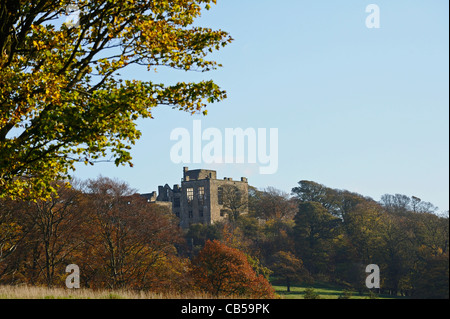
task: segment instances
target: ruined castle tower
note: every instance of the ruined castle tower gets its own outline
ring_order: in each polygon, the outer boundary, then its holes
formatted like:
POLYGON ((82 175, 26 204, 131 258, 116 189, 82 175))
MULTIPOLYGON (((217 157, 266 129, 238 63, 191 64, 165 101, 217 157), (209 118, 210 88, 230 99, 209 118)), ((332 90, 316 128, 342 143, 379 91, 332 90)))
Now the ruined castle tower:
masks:
MULTIPOLYGON (((248 183, 247 178, 243 177, 238 182, 231 178, 217 179, 217 171, 200 169, 196 170, 190 170, 186 167, 183 168, 183 177, 181 181, 181 185, 175 185, 171 189, 169 185, 159 186, 158 195, 155 201, 155 192, 144 196, 150 197, 149 201, 159 204, 171 206, 172 212, 179 218, 181 228, 187 228, 193 224, 201 224, 210 225, 227 217, 227 208, 224 202, 223 191, 225 187, 232 186, 236 188, 240 193, 243 199, 248 199, 248 183)), ((240 213, 242 214, 247 213, 248 207, 242 207, 240 213)))

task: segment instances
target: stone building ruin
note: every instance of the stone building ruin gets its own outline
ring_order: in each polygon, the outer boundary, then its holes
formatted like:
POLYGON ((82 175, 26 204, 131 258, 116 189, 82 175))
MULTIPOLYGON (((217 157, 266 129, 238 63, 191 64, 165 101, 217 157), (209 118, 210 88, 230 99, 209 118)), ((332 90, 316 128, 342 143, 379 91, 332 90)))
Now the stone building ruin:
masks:
MULTIPOLYGON (((184 167, 181 181, 181 185, 177 184, 171 188, 168 184, 158 187, 158 193, 142 194, 149 202, 168 207, 179 218, 181 228, 187 228, 193 224, 199 224, 210 225, 227 218, 227 208, 224 202, 223 193, 224 188, 231 186, 235 187, 244 200, 248 198, 248 182, 247 178, 243 177, 238 181, 231 178, 217 179, 217 175, 216 171, 203 169, 191 170, 187 167, 184 167)), ((246 205, 241 208, 240 214, 244 214, 248 212, 248 208, 246 205)))

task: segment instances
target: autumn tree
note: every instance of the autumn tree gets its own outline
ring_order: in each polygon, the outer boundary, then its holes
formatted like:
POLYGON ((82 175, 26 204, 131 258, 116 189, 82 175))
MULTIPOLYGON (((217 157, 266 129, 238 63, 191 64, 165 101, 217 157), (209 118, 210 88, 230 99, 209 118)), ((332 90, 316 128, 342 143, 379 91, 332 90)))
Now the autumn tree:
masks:
POLYGON ((91 280, 94 286, 113 288, 129 288, 150 289, 163 286, 159 280, 157 269, 164 269, 163 275, 167 278, 172 268, 168 266, 175 263, 176 250, 174 246, 181 238, 173 215, 163 207, 149 203, 142 197, 136 194, 126 183, 103 177, 88 182, 86 189, 87 198, 84 209, 87 215, 89 229, 85 231, 86 235, 83 255, 89 259, 81 264, 92 269, 84 269, 87 274, 93 272, 91 280))
POLYGON ((80 192, 61 183, 56 194, 52 194, 51 198, 45 201, 41 200, 34 202, 4 200, 5 205, 0 210, 0 216, 4 214, 14 215, 13 224, 18 228, 20 236, 15 244, 14 251, 10 252, 10 256, 5 256, 5 274, 11 273, 15 279, 25 279, 26 283, 46 285, 50 287, 61 283, 61 278, 68 260, 73 252, 78 248, 82 241, 80 230, 83 222, 83 215, 79 207, 80 192))
POLYGON ((380 264, 384 261, 384 246, 383 235, 385 212, 382 206, 373 201, 365 201, 346 211, 345 215, 345 219, 342 224, 342 233, 335 239, 334 244, 333 251, 331 255, 331 264, 333 264, 333 276, 341 281, 345 285, 347 289, 352 289, 362 293, 367 290, 365 283, 365 267, 370 264, 377 264, 383 267, 385 266, 380 264))
POLYGON ((384 213, 384 209, 379 205, 375 203, 368 202, 357 206, 348 214, 345 225, 345 230, 351 244, 355 249, 359 259, 363 264, 367 265, 376 262, 382 254, 380 251, 384 245, 383 238, 383 230, 385 225, 384 221, 386 217, 384 213))
POLYGON ((272 256, 271 270, 273 271, 273 276, 281 278, 284 282, 286 286, 288 292, 290 292, 290 288, 293 283, 306 282, 310 280, 310 276, 306 270, 303 266, 303 262, 292 253, 284 251, 280 251, 272 256))
POLYGON ((258 241, 258 247, 260 251, 261 256, 265 263, 269 264, 271 259, 273 255, 280 251, 295 251, 295 246, 293 229, 295 225, 292 220, 287 221, 281 220, 270 220, 261 225, 261 237, 258 241))
MULTIPOLYGON (((122 78, 118 72, 135 65, 153 71, 163 67, 179 70, 204 72, 216 69, 221 65, 205 58, 208 54, 230 43, 232 39, 226 32, 192 25, 204 8, 208 9, 217 0, 164 0, 146 1, 124 0, 76 1, 79 20, 76 24, 62 23, 67 10, 74 7, 72 0, 41 0, 37 1, 6 0, 0 2, 0 197, 47 198, 54 188, 50 182, 67 178, 77 162, 92 164, 103 159, 119 165, 131 164, 130 148, 141 135, 135 121, 140 118, 152 118, 152 108, 163 105, 192 113, 206 113, 205 105, 225 99, 226 93, 211 80, 194 83, 181 82, 169 85, 153 80, 143 81, 122 78)), ((148 76, 156 78, 154 71, 148 76)))
POLYGON ((197 286, 201 291, 209 293, 215 296, 243 296, 255 298, 274 298, 274 293, 273 289, 267 280, 263 275, 257 276, 254 270, 250 264, 246 255, 239 250, 230 247, 218 241, 207 241, 204 247, 196 257, 192 260, 192 269, 191 273, 197 286))
POLYGON ((80 195, 78 191, 66 186, 62 186, 58 188, 58 193, 52 195, 50 200, 43 201, 41 200, 31 204, 31 207, 25 213, 34 225, 34 238, 39 244, 39 252, 41 257, 36 260, 46 284, 49 287, 53 286, 57 277, 62 273, 68 259, 71 254, 83 242, 79 232, 84 221, 82 212, 79 205, 80 195))
POLYGON ((249 203, 251 203, 251 210, 255 216, 268 220, 273 219, 292 219, 297 211, 297 206, 295 201, 286 193, 282 191, 272 187, 267 187, 269 188, 259 191, 255 191, 254 195, 251 199, 249 203))

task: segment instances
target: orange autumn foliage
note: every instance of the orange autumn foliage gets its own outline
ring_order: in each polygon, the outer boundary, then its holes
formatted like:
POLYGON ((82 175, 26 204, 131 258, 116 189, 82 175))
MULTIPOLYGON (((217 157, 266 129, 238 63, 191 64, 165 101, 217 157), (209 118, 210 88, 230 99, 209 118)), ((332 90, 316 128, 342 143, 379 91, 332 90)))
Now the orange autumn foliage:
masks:
POLYGON ((218 241, 207 241, 204 247, 197 256, 193 259, 192 264, 191 274, 198 289, 216 296, 235 296, 255 298, 274 298, 275 294, 273 289, 267 280, 261 275, 258 276, 248 261, 247 257, 242 251, 228 246, 218 241))

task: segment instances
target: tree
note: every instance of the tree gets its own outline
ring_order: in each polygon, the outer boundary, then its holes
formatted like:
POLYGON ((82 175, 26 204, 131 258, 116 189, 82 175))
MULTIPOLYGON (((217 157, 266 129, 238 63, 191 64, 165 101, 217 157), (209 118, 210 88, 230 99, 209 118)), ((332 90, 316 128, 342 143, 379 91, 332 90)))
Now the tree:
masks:
POLYGON ((363 264, 367 265, 375 262, 380 255, 380 250, 383 245, 382 238, 383 234, 381 233, 384 225, 384 209, 377 203, 368 202, 357 205, 352 211, 348 213, 345 224, 345 230, 351 244, 356 249, 359 259, 363 264))
POLYGON ((304 290, 304 299, 321 299, 320 295, 316 292, 314 288, 310 287, 309 287, 304 290))
POLYGON ((169 266, 164 263, 173 262, 173 258, 176 253, 174 245, 180 241, 181 237, 175 222, 175 217, 163 207, 149 203, 142 197, 138 195, 125 183, 101 177, 97 179, 89 181, 87 185, 87 200, 84 209, 87 215, 90 230, 85 239, 85 251, 84 256, 89 258, 89 262, 81 263, 94 269, 97 277, 94 281, 97 286, 115 289, 127 288, 150 289, 155 286, 160 286, 157 280, 158 276, 154 269, 164 269, 162 275, 167 276, 169 266))
POLYGON ((343 233, 336 239, 332 255, 332 261, 335 279, 337 278, 349 289, 357 290, 360 294, 367 290, 365 283, 365 279, 367 275, 365 271, 366 266, 370 264, 379 264, 384 267, 381 263, 384 259, 385 254, 383 236, 382 232, 384 228, 384 218, 386 214, 382 206, 373 201, 367 201, 359 204, 347 211, 343 223, 343 233))
POLYGON ((299 186, 293 188, 292 193, 297 197, 300 202, 316 202, 321 203, 326 207, 327 187, 321 184, 311 181, 307 181, 303 180, 298 183, 299 186))
POLYGON ((296 212, 297 207, 295 202, 290 198, 288 194, 281 191, 272 187, 268 187, 268 188, 262 191, 257 191, 257 195, 251 198, 252 210, 255 216, 268 220, 271 219, 292 219, 296 212))
POLYGON ((105 0, 95 1, 81 0, 77 1, 80 17, 77 27, 64 23, 61 27, 57 27, 66 11, 74 3, 70 0, 42 0, 37 1, 5 0, 0 5, 0 197, 47 198, 55 191, 51 181, 69 178, 76 162, 91 164, 101 160, 113 161, 117 165, 131 164, 130 148, 141 135, 135 124, 138 118, 152 118, 152 108, 163 105, 193 113, 206 112, 205 105, 225 99, 227 94, 212 81, 168 85, 151 81, 125 80, 117 73, 131 65, 144 66, 149 71, 163 67, 204 72, 216 69, 220 65, 205 58, 208 54, 231 42, 232 38, 224 31, 191 26, 201 13, 203 6, 207 9, 217 0, 159 0, 151 1, 105 0))
POLYGON ((206 241, 211 240, 222 240, 223 230, 224 224, 220 222, 219 223, 215 223, 211 225, 198 224, 194 224, 190 225, 185 235, 185 239, 188 246, 186 253, 190 254, 194 253, 198 253, 205 245, 206 241))
POLYGON ((272 259, 271 269, 274 276, 279 277, 283 279, 287 288, 287 292, 290 292, 290 288, 292 283, 296 282, 300 282, 309 280, 309 275, 303 267, 303 262, 299 259, 291 252, 280 251, 273 256, 272 259))
POLYGON ((327 209, 329 213, 344 220, 345 220, 346 214, 359 204, 369 201, 373 201, 369 198, 363 197, 362 195, 345 190, 333 189, 317 183, 309 181, 299 181, 299 186, 292 189, 292 192, 300 202, 317 202, 327 209))
POLYGON ((417 267, 417 275, 413 278, 414 294, 414 298, 431 299, 449 299, 449 254, 440 252, 436 254, 426 247, 424 246, 419 249, 420 258, 417 267))
POLYGON ((430 203, 422 201, 420 198, 414 196, 410 197, 401 194, 389 195, 391 194, 386 194, 381 197, 380 203, 391 213, 400 214, 404 214, 408 212, 425 213, 434 213, 439 209, 430 203))
POLYGON ((299 204, 299 210, 294 219, 295 223, 294 230, 294 238, 296 245, 297 254, 303 261, 306 267, 311 273, 315 274, 319 272, 327 272, 328 261, 333 239, 336 238, 340 231, 340 219, 332 215, 318 202, 305 202, 299 204))
POLYGON ((269 264, 273 255, 280 251, 295 251, 295 245, 293 232, 294 222, 293 220, 270 220, 266 222, 261 227, 262 238, 258 243, 258 248, 265 262, 269 264))
POLYGON ((191 273, 198 288, 203 291, 211 294, 215 296, 246 296, 254 298, 274 298, 274 293, 273 289, 267 280, 261 275, 257 276, 254 270, 250 264, 246 255, 239 250, 229 247, 218 241, 207 241, 204 247, 196 257, 192 260, 192 269, 191 273))
POLYGON ((410 210, 411 200, 408 196, 399 194, 394 195, 386 194, 381 197, 381 203, 386 209, 389 213, 403 214, 410 210))
POLYGON ((238 187, 230 185, 223 185, 222 188, 222 200, 223 208, 228 212, 228 216, 231 222, 235 222, 237 221, 241 213, 247 211, 248 205, 248 198, 245 198, 242 191, 238 187))
MULTIPOLYGON (((67 264, 67 260, 80 245, 82 241, 82 235, 80 230, 84 221, 83 214, 80 210, 79 203, 81 196, 80 192, 61 183, 57 194, 52 194, 50 199, 45 201, 39 200, 32 202, 4 200, 0 213, 0 221, 3 214, 14 215, 12 222, 20 231, 20 236, 15 243, 14 249, 9 251, 11 256, 6 255, 3 270, 6 275, 10 274, 13 283, 20 278, 26 278, 26 283, 43 284, 49 287, 62 283, 61 276, 67 264)), ((4 278, 8 281, 8 275, 4 278)))
POLYGON ((411 288, 408 282, 415 262, 415 256, 417 247, 415 247, 415 237, 411 219, 406 215, 391 214, 384 216, 380 231, 382 239, 382 246, 380 247, 383 251, 381 268, 381 272, 384 274, 382 282, 382 289, 387 290, 390 294, 395 295, 402 290, 408 290, 411 288))
POLYGON ((67 259, 76 248, 81 245, 82 239, 81 235, 79 231, 84 221, 82 212, 79 205, 80 193, 72 188, 61 186, 58 190, 58 194, 52 195, 51 199, 46 201, 40 200, 32 204, 29 210, 25 213, 34 225, 35 238, 40 245, 40 249, 42 256, 36 260, 47 286, 52 288, 58 270, 67 265, 68 263, 64 265, 67 259))

